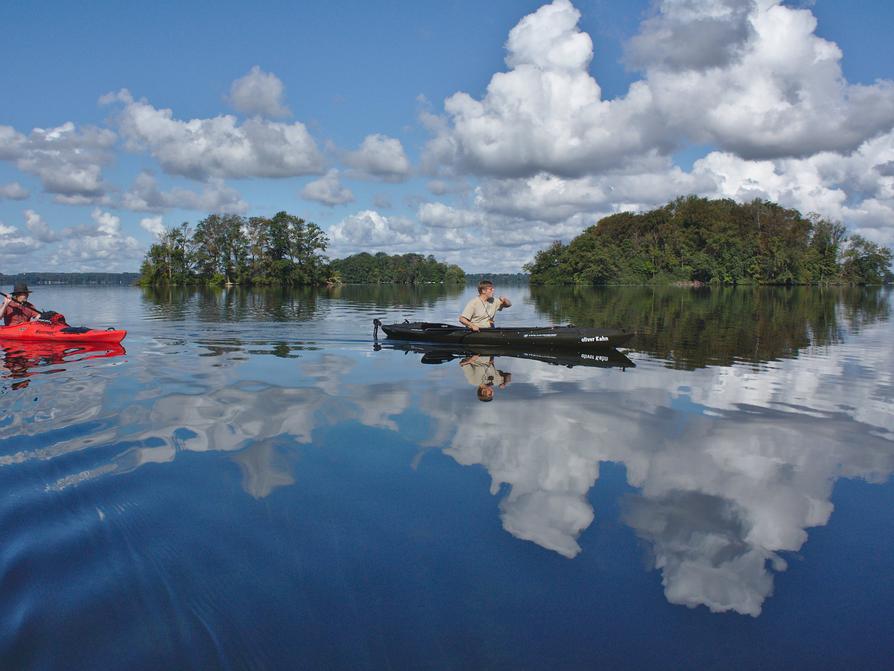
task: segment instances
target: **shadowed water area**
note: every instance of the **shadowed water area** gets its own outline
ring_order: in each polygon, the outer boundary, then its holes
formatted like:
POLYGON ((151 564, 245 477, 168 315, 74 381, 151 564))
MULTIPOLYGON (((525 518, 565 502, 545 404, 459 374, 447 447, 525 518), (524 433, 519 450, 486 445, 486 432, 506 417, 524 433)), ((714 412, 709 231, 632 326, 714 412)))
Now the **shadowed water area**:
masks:
POLYGON ((638 333, 623 354, 560 359, 444 353, 373 339, 372 319, 453 322, 475 289, 348 287, 329 291, 169 290, 39 287, 30 297, 37 306, 65 313, 70 323, 126 328, 124 348, 0 345, 0 669, 249 669, 836 668, 887 669, 894 654, 890 625, 894 615, 894 347, 891 292, 880 289, 550 289, 497 287, 514 301, 497 324, 624 327, 638 333), (481 403, 477 389, 488 383, 494 400, 481 403))

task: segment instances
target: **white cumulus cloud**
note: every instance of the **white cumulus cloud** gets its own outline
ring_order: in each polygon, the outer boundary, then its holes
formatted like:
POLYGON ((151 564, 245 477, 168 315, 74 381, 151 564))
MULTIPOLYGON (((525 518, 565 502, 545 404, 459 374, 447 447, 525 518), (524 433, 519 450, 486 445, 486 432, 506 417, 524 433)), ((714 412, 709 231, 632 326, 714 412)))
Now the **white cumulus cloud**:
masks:
POLYGON ((291 116, 291 112, 283 102, 284 86, 281 80, 274 74, 265 72, 256 64, 246 75, 234 81, 231 86, 228 100, 232 107, 238 111, 250 116, 256 115, 273 118, 278 118, 291 116))
POLYGON ((755 30, 751 24, 750 15, 756 8, 756 3, 751 0, 678 0, 658 4, 654 15, 643 22, 638 33, 628 44, 628 60, 634 65, 643 69, 656 66, 674 70, 704 70, 714 67, 726 67, 741 57, 750 39, 754 38, 755 30))
POLYGON ((30 192, 19 184, 18 182, 14 182, 3 185, 0 185, 0 200, 23 200, 29 197, 30 192))
POLYGON ((425 163, 429 170, 449 169, 499 177, 525 177, 544 172, 567 178, 600 173, 626 165, 632 159, 651 154, 668 155, 688 141, 715 145, 746 159, 801 157, 821 151, 848 152, 894 126, 894 83, 885 80, 869 86, 847 84, 840 69, 841 52, 836 45, 815 35, 816 20, 808 10, 788 7, 772 0, 751 3, 664 1, 630 44, 633 58, 645 73, 624 96, 606 101, 588 68, 594 52, 591 39, 577 27, 580 13, 568 0, 556 0, 524 18, 511 30, 506 46, 508 71, 494 74, 481 100, 459 91, 444 102, 445 116, 439 121, 426 121, 435 136, 426 146, 425 163))
POLYGON ((123 108, 117 117, 118 126, 128 148, 134 151, 146 150, 155 157, 167 173, 202 180, 210 178, 287 177, 321 173, 324 163, 315 141, 301 122, 288 124, 253 118, 241 123, 232 115, 184 121, 175 118, 171 109, 156 109, 146 100, 134 100, 127 90, 102 96, 101 103, 122 103, 123 108))
POLYGON ((424 163, 432 172, 444 169, 505 177, 522 177, 543 171, 566 176, 594 172, 622 164, 628 155, 657 147, 670 149, 662 121, 655 114, 648 89, 641 85, 632 89, 626 98, 610 101, 602 100, 600 87, 587 70, 593 54, 592 40, 576 26, 581 14, 566 0, 557 0, 523 19, 510 33, 506 46, 509 71, 494 74, 481 101, 461 91, 445 100, 445 117, 439 122, 427 121, 436 136, 426 145, 424 163))
POLYGON ((248 205, 236 190, 227 186, 220 178, 210 178, 205 184, 201 192, 175 187, 167 191, 159 189, 156 178, 150 173, 144 171, 138 175, 132 187, 123 194, 121 203, 124 208, 140 212, 164 212, 173 208, 195 210, 206 212, 243 214, 248 210, 248 205))
POLYGON ((661 6, 661 15, 645 24, 642 40, 653 44, 654 53, 640 55, 655 106, 671 129, 697 142, 712 143, 745 159, 801 157, 823 151, 851 152, 867 140, 890 129, 894 123, 894 83, 882 80, 870 86, 847 84, 841 69, 842 52, 837 45, 816 35, 817 20, 809 10, 793 8, 771 0, 748 3, 746 12, 727 3, 715 2, 700 4, 667 0, 661 6), (686 48, 693 53, 669 65, 666 55, 680 52, 665 48, 665 42, 651 40, 657 31, 675 35, 683 28, 701 34, 704 39, 690 39, 686 48), (707 25, 734 25, 740 38, 726 58, 718 58, 718 44, 723 38, 711 40, 707 25), (688 64, 702 55, 712 67, 688 64), (718 5, 726 9, 718 20, 718 5))
POLYGON ((410 163, 407 157, 402 144, 398 139, 379 134, 374 134, 366 137, 356 151, 348 152, 344 157, 344 162, 353 169, 353 176, 360 178, 377 179, 392 182, 399 182, 407 179, 410 172, 410 163))
POLYGON ((336 224, 329 228, 328 234, 334 247, 360 251, 367 249, 382 249, 412 243, 415 239, 416 229, 413 222, 401 217, 388 217, 373 210, 365 210, 346 217, 336 224))
POLYGON ((343 204, 354 201, 354 197, 353 193, 341 183, 338 169, 330 169, 324 176, 317 180, 308 183, 301 191, 301 196, 306 199, 318 202, 331 207, 332 206, 343 204))
POLYGON ((0 220, 0 260, 6 269, 11 264, 18 264, 21 269, 21 261, 23 256, 41 248, 44 243, 28 235, 23 235, 17 227, 5 224, 0 220))
POLYGON ((142 218, 139 223, 140 227, 150 233, 157 238, 161 238, 166 233, 166 229, 163 223, 161 216, 157 216, 153 217, 142 218))
POLYGON ((133 268, 143 255, 144 249, 137 240, 123 231, 120 218, 107 211, 96 208, 91 212, 92 224, 76 226, 65 229, 66 244, 57 249, 49 258, 50 266, 74 269, 82 272, 99 270, 116 271, 133 268))
MULTIPOLYGON (((57 201, 68 204, 82 204, 102 201, 108 188, 102 179, 102 168, 112 160, 111 150, 116 140, 116 134, 110 130, 91 127, 77 128, 74 123, 68 122, 57 127, 48 129, 34 128, 27 137, 8 126, 0 126, 0 159, 14 162, 17 168, 23 172, 37 176, 46 192, 54 194, 57 201)), ((22 188, 16 184, 8 186, 14 194, 22 194, 22 188)))
POLYGON ((442 228, 462 228, 482 224, 482 216, 480 212, 457 209, 439 202, 430 202, 420 205, 417 215, 420 222, 424 225, 442 228))
POLYGON ((38 240, 43 243, 55 242, 62 239, 64 236, 50 227, 36 211, 29 209, 24 212, 27 230, 38 240))

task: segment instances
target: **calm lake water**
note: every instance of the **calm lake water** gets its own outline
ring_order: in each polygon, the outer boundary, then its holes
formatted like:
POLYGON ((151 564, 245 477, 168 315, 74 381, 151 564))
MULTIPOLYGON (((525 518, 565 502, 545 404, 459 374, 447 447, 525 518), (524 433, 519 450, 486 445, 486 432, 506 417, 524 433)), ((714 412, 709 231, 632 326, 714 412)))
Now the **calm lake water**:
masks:
POLYGON ((371 319, 453 321, 474 289, 347 287, 332 292, 146 291, 135 288, 36 288, 34 303, 65 313, 70 323, 127 328, 125 351, 7 347, 0 375, 0 669, 565 669, 594 668, 891 669, 894 656, 894 336, 891 293, 883 290, 754 289, 708 290, 634 288, 535 290, 498 286, 515 304, 498 319, 502 325, 569 323, 627 327, 639 333, 622 358, 553 362, 512 357, 475 360, 476 371, 495 378, 493 402, 479 402, 472 361, 373 343, 371 319))

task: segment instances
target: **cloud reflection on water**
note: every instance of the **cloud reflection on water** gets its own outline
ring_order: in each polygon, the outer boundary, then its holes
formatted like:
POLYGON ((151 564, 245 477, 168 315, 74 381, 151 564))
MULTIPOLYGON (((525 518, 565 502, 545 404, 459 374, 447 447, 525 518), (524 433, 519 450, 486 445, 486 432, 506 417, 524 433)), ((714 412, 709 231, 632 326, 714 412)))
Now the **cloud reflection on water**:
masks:
POLYGON ((639 491, 625 498, 623 519, 649 545, 669 602, 757 616, 773 588, 772 572, 787 568, 782 553, 798 551, 807 540, 807 528, 827 524, 833 508, 830 498, 837 477, 857 477, 883 483, 894 470, 890 390, 889 343, 868 362, 862 350, 850 345, 757 370, 743 366, 674 372, 649 364, 624 377, 514 362, 512 369, 518 381, 537 390, 511 399, 505 393, 499 408, 467 403, 463 396, 429 392, 420 404, 438 425, 433 432, 445 441, 444 452, 463 465, 482 465, 492 477, 491 493, 506 491, 499 505, 505 531, 570 558, 580 554, 579 536, 595 519, 587 496, 599 477, 599 463, 606 461, 625 465, 629 483, 639 491), (851 367, 858 358, 863 366, 863 378, 855 381, 851 367))
POLYGON ((205 395, 174 394, 158 399, 149 409, 140 423, 148 428, 131 438, 145 442, 159 438, 162 446, 136 448, 122 454, 118 461, 118 472, 127 472, 145 463, 174 460, 177 449, 197 452, 220 451, 240 451, 235 458, 243 473, 243 486, 246 492, 257 499, 266 496, 277 487, 291 484, 295 481, 286 462, 275 457, 273 445, 279 441, 284 447, 311 443, 314 428, 324 423, 344 421, 348 413, 332 401, 332 397, 318 389, 305 387, 293 388, 274 386, 265 383, 246 381, 227 386, 205 395))

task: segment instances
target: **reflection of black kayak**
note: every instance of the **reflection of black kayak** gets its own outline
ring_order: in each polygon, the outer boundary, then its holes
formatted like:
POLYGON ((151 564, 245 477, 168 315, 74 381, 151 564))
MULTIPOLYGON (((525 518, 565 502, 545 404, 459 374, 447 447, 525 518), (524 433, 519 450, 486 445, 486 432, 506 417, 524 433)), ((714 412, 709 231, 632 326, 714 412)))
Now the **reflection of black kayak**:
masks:
POLYGON ((534 360, 570 368, 574 366, 635 368, 634 362, 615 349, 604 349, 597 351, 579 351, 567 350, 545 351, 526 351, 515 348, 422 343, 396 342, 383 345, 376 343, 375 350, 388 349, 422 354, 421 362, 425 364, 438 364, 475 355, 487 357, 508 357, 534 360))
POLYGON ((380 326, 388 337, 403 340, 464 345, 507 347, 525 349, 571 349, 580 351, 610 349, 622 346, 632 338, 633 333, 621 330, 576 327, 571 325, 546 327, 500 327, 486 328, 476 332, 464 327, 445 324, 418 322, 406 322, 398 324, 382 324, 377 318, 374 323, 377 330, 380 326))

